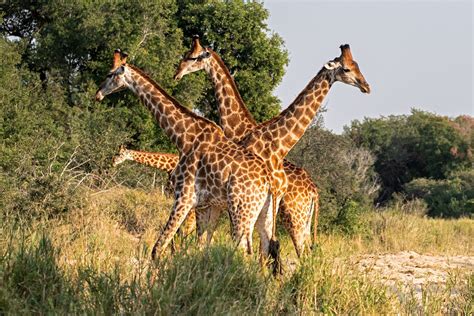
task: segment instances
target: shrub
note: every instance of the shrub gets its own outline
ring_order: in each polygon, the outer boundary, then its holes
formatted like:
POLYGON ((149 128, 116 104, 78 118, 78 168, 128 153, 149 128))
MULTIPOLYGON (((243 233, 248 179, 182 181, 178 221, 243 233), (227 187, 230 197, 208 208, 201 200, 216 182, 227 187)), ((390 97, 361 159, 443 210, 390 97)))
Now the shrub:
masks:
POLYGON ((407 195, 412 198, 423 198, 426 202, 429 208, 428 215, 435 217, 451 217, 458 218, 463 216, 474 217, 474 170, 467 170, 469 171, 457 172, 445 180, 437 180, 421 178, 416 179, 405 185, 404 189, 407 195))
POLYGON ((352 235, 363 232, 364 228, 364 224, 361 220, 361 213, 363 212, 363 208, 355 201, 349 201, 340 209, 336 217, 332 221, 330 228, 334 231, 344 233, 342 234, 352 235))
POLYGON ((320 192, 320 226, 323 230, 331 230, 332 225, 340 226, 345 216, 356 218, 356 213, 372 204, 379 187, 377 177, 373 170, 374 158, 368 150, 355 147, 352 141, 346 137, 334 134, 317 125, 309 129, 288 156, 289 160, 306 169, 311 175, 320 192), (349 216, 348 211, 353 215, 349 216))
POLYGON ((426 202, 421 198, 408 198, 406 194, 402 193, 394 193, 390 202, 387 206, 389 209, 393 209, 394 211, 399 212, 403 214, 415 215, 421 217, 427 215, 428 211, 428 206, 426 202))
POLYGON ((375 168, 381 179, 382 189, 378 198, 378 202, 385 202, 390 199, 394 192, 402 192, 404 184, 421 177, 440 180, 445 179, 453 172, 468 168, 472 165, 472 118, 464 117, 453 119, 414 109, 410 115, 402 115, 377 118, 367 118, 362 122, 356 120, 352 122, 351 127, 345 129, 345 134, 351 138, 358 147, 369 149, 376 156, 375 168))

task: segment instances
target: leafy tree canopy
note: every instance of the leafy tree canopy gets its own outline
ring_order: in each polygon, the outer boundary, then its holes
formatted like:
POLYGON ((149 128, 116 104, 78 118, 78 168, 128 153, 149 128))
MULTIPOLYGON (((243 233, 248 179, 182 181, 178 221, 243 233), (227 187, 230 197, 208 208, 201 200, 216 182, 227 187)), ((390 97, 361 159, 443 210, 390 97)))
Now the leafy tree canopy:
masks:
POLYGON ((366 118, 363 122, 353 121, 350 127, 346 128, 345 134, 351 138, 357 146, 365 147, 373 152, 376 156, 375 169, 380 176, 383 186, 379 199, 383 201, 387 200, 393 192, 399 192, 403 189, 403 185, 415 178, 445 179, 454 171, 471 167, 473 162, 472 151, 472 131, 467 128, 471 121, 463 116, 453 120, 449 118, 418 110, 412 110, 411 115, 392 116, 373 119, 366 118))
MULTIPOLYGON (((183 53, 189 49, 189 39, 194 34, 202 34, 203 40, 221 54, 235 76, 244 98, 258 120, 267 120, 279 112, 280 101, 272 95, 272 91, 282 78, 288 59, 282 40, 278 35, 270 33, 266 24, 268 13, 261 3, 238 1, 207 1, 159 0, 150 2, 110 1, 99 2, 81 1, 9 1, 4 7, 4 20, 0 28, 2 35, 16 38, 22 45, 21 63, 40 76, 44 85, 58 82, 64 89, 64 97, 67 105, 83 107, 85 94, 95 90, 109 69, 113 50, 119 48, 128 52, 130 62, 145 70, 182 103, 190 107, 195 106, 206 116, 216 119, 215 101, 210 82, 204 81, 204 74, 190 76, 178 83, 172 80, 175 69, 183 53)), ((121 94, 107 98, 107 102, 117 108, 125 107, 130 110, 122 111, 122 119, 134 130, 130 141, 139 147, 171 149, 171 145, 155 125, 152 118, 142 106, 138 106, 139 101, 128 93, 121 94)))
MULTIPOLYGON (((288 61, 288 53, 282 49, 283 41, 279 35, 270 32, 265 22, 268 17, 268 11, 264 9, 261 3, 256 2, 207 0, 203 1, 187 1, 179 0, 177 18, 179 26, 183 31, 187 44, 190 44, 191 35, 201 35, 203 43, 213 48, 223 59, 233 75, 244 100, 258 122, 267 120, 278 114, 280 107, 280 102, 277 97, 272 95, 272 91, 281 80, 284 74, 284 68, 288 61)), ((200 109, 216 120, 218 113, 215 106, 214 93, 209 80, 205 94, 204 102, 199 103, 200 109)))

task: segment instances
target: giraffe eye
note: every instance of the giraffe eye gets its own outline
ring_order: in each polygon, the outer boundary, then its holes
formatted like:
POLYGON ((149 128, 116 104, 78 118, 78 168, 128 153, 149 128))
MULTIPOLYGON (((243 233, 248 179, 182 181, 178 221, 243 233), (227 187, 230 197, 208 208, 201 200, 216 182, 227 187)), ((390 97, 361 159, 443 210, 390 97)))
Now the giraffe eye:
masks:
POLYGON ((342 70, 345 72, 349 72, 352 70, 345 68, 342 70))

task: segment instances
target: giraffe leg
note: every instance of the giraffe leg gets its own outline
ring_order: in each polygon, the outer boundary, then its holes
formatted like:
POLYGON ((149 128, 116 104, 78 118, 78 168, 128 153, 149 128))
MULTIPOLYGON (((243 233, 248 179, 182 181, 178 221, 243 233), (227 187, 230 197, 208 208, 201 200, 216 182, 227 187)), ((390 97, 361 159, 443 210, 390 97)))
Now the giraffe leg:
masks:
POLYGON ((275 276, 278 274, 283 274, 283 269, 281 260, 280 249, 280 243, 276 237, 276 221, 278 209, 282 199, 282 195, 276 197, 272 193, 272 212, 273 216, 272 225, 272 237, 269 244, 269 254, 273 261, 272 263, 273 269, 273 275, 275 276))
POLYGON ((199 248, 203 248, 204 244, 205 244, 204 238, 204 234, 207 230, 207 224, 209 221, 210 212, 209 208, 197 208, 195 209, 196 217, 196 225, 197 239, 199 248))
POLYGON ((293 207, 285 211, 292 213, 291 221, 288 225, 289 227, 287 228, 290 233, 291 238, 298 258, 301 258, 304 252, 305 247, 307 240, 310 235, 308 233, 308 227, 311 228, 311 215, 307 213, 309 208, 310 210, 310 206, 300 203, 296 203, 293 207))
POLYGON ((207 234, 207 245, 211 245, 210 244, 212 240, 213 234, 216 229, 219 217, 220 217, 222 211, 219 207, 213 206, 210 209, 209 220, 207 234))
POLYGON ((177 198, 174 203, 173 208, 168 221, 162 233, 159 237, 154 246, 152 252, 152 259, 155 259, 157 255, 161 255, 171 241, 173 237, 185 219, 188 214, 192 209, 195 198, 194 193, 194 189, 192 185, 183 185, 182 190, 180 190, 180 193, 176 194, 177 198))
POLYGON ((194 209, 192 209, 188 214, 181 226, 179 227, 177 232, 176 234, 171 241, 171 254, 173 255, 179 250, 181 245, 187 238, 195 229, 196 225, 196 217, 195 213, 196 213, 194 209))
POLYGON ((249 208, 243 207, 238 203, 228 205, 230 206, 228 211, 231 223, 232 231, 232 239, 237 243, 237 247, 246 251, 248 254, 252 254, 252 240, 250 230, 250 226, 247 219, 243 216, 241 212, 245 212, 249 208))
POLYGON ((195 209, 192 209, 188 214, 184 222, 180 228, 180 229, 182 232, 183 237, 186 238, 195 230, 196 226, 196 213, 195 209))
POLYGON ((302 256, 304 252, 306 241, 307 243, 307 236, 304 231, 304 229, 299 229, 299 231, 294 232, 292 238, 296 253, 298 258, 301 259, 302 256))
POLYGON ((306 210, 303 215, 304 221, 300 226, 298 231, 297 242, 299 254, 298 255, 300 258, 304 253, 304 249, 313 249, 314 239, 312 243, 311 236, 311 222, 314 218, 314 223, 315 235, 317 228, 318 212, 318 208, 315 201, 314 197, 310 197, 309 203, 307 203, 300 208, 306 210))
POLYGON ((273 213, 271 207, 272 203, 271 202, 272 196, 269 194, 265 203, 258 217, 256 224, 256 228, 260 238, 260 260, 262 264, 268 258, 270 241, 272 237, 273 213))
POLYGON ((237 243, 237 246, 241 249, 245 250, 247 254, 253 254, 252 241, 252 233, 256 222, 258 217, 258 212, 256 212, 252 203, 248 202, 235 203, 231 202, 228 209, 229 215, 231 221, 232 235, 233 240, 237 243))
POLYGON ((317 191, 316 192, 312 198, 312 206, 314 210, 313 219, 313 236, 311 244, 311 249, 315 249, 317 246, 316 241, 318 228, 319 212, 319 195, 317 191))
POLYGON ((291 238, 293 244, 298 257, 300 257, 300 253, 301 248, 298 246, 300 243, 298 239, 296 225, 296 214, 297 210, 294 206, 294 197, 288 193, 283 197, 280 206, 279 211, 282 221, 284 227, 287 232, 291 238))
POLYGON ((298 258, 302 257, 305 250, 309 245, 311 230, 311 221, 314 208, 314 197, 296 194, 291 192, 287 192, 284 197, 280 206, 280 210, 284 226, 291 238, 298 258))

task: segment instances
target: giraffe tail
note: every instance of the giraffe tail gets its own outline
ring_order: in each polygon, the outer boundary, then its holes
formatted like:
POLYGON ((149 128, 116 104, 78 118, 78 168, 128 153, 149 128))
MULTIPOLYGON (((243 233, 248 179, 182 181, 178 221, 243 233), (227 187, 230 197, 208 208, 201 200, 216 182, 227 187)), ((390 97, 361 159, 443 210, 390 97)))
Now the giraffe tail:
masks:
POLYGON ((269 254, 272 260, 272 264, 273 274, 275 276, 282 273, 282 266, 280 252, 280 244, 276 237, 276 229, 277 207, 277 203, 274 192, 271 193, 272 199, 272 214, 273 218, 272 229, 272 237, 269 243, 269 254))
POLYGON ((315 249, 316 245, 317 233, 319 214, 319 193, 317 189, 315 189, 312 199, 311 206, 312 207, 314 211, 312 211, 313 215, 313 232, 312 245, 312 249, 315 249))

